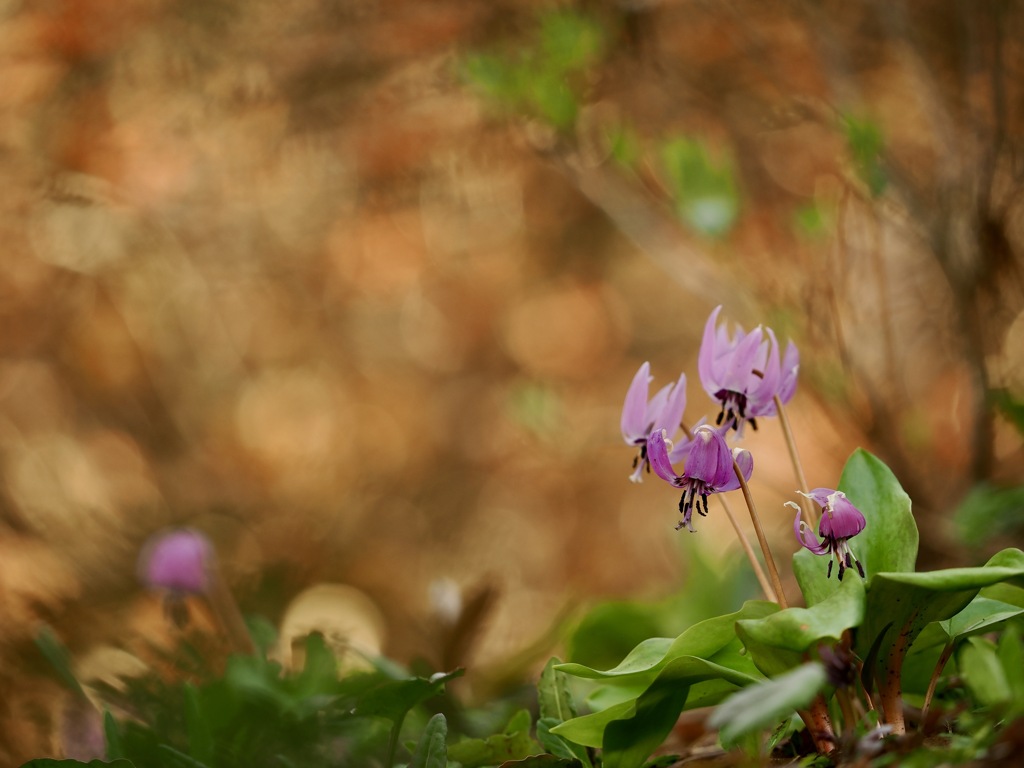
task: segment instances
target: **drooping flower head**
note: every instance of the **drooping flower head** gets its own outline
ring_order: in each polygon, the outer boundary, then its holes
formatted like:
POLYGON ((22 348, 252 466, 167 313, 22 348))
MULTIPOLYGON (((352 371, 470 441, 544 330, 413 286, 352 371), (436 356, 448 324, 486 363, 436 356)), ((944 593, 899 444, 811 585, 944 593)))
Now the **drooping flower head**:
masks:
POLYGON ((188 594, 202 594, 207 592, 210 582, 210 569, 212 564, 213 550, 211 543, 202 533, 193 529, 179 529, 156 534, 145 545, 140 556, 138 571, 140 579, 150 589, 165 590, 179 595, 188 594))
POLYGON ((722 307, 718 306, 711 314, 706 324, 698 362, 701 381, 708 394, 722 406, 716 423, 734 428, 741 435, 743 426, 748 421, 755 430, 757 417, 776 415, 775 395, 784 403, 790 400, 795 392, 799 361, 799 352, 791 340, 780 363, 779 346, 773 330, 759 327, 748 333, 738 326, 734 337, 730 337, 725 327, 718 327, 717 320, 722 307))
MULTIPOLYGON (((644 470, 651 471, 648 456, 648 441, 652 433, 665 430, 669 436, 674 436, 679 429, 686 402, 686 376, 682 373, 676 383, 666 385, 648 400, 649 385, 653 379, 650 374, 650 365, 645 361, 634 377, 626 395, 621 418, 621 431, 626 444, 639 449, 633 461, 633 471, 629 479, 635 483, 641 482, 644 470)), ((673 450, 673 460, 684 457, 688 451, 689 441, 681 441, 673 450)))
POLYGON ((865 571, 850 549, 849 540, 861 532, 866 527, 866 521, 862 513, 851 503, 843 492, 825 488, 817 488, 806 494, 799 492, 817 503, 823 509, 818 532, 823 539, 819 542, 806 523, 802 521, 799 507, 793 501, 785 504, 798 510, 794 523, 794 531, 800 544, 817 555, 831 555, 826 576, 831 577, 833 563, 837 561, 839 565, 838 577, 841 582, 845 570, 855 566, 861 577, 865 577, 865 571))
POLYGON ((693 436, 683 474, 679 475, 674 471, 665 434, 661 431, 652 433, 648 445, 648 456, 654 472, 664 480, 683 491, 678 508, 683 518, 677 526, 677 530, 684 527, 693 532, 691 517, 694 508, 703 516, 708 513, 708 495, 736 489, 741 486, 734 470, 734 461, 739 467, 745 480, 749 480, 753 467, 753 460, 749 451, 742 449, 730 449, 720 432, 709 426, 703 425, 694 429, 693 436))

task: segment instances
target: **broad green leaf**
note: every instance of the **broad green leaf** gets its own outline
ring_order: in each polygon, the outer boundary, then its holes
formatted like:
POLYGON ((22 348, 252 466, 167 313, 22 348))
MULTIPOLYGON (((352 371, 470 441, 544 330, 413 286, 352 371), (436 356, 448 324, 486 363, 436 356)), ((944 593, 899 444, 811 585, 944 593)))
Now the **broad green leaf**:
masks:
POLYGON ((654 638, 641 642, 617 667, 604 671, 597 670, 578 664, 569 663, 557 665, 556 669, 578 677, 635 686, 654 680, 667 665, 680 658, 689 657, 710 658, 727 647, 736 637, 735 625, 738 620, 761 618, 779 610, 776 604, 763 601, 747 601, 739 611, 699 622, 685 631, 674 640, 666 638, 654 638))
POLYGON ((1024 608, 987 598, 979 594, 961 611, 950 619, 931 623, 921 631, 910 652, 911 656, 920 653, 931 647, 961 640, 966 637, 995 629, 1008 620, 1024 613, 1024 608))
POLYGON ((878 573, 869 579, 864 623, 857 637, 858 653, 865 659, 874 651, 878 670, 899 670, 904 656, 922 630, 932 621, 948 621, 969 605, 981 588, 1005 582, 1018 585, 1024 584, 1024 554, 1020 550, 1008 549, 996 554, 984 567, 960 568, 920 573, 878 573))
POLYGON ((685 656, 675 659, 665 666, 647 688, 637 696, 612 706, 604 710, 572 719, 552 729, 553 732, 583 746, 600 747, 604 745, 605 731, 612 722, 627 721, 642 731, 648 725, 637 720, 638 707, 643 708, 646 703, 653 700, 671 703, 678 701, 679 706, 670 717, 674 720, 683 709, 711 705, 738 688, 756 682, 759 678, 733 670, 702 658, 685 656), (666 695, 669 690, 679 693, 680 697, 666 695))
POLYGON ((437 713, 429 720, 424 730, 408 768, 446 768, 448 763, 447 758, 446 740, 447 736, 447 722, 443 714, 437 713))
POLYGON ((776 675, 794 667, 802 661, 806 653, 825 640, 837 641, 846 629, 859 626, 864 617, 865 595, 864 581, 855 574, 847 572, 847 577, 828 598, 808 608, 789 608, 761 619, 738 621, 736 627, 737 633, 750 653, 756 666, 767 675, 776 675))
MULTIPOLYGON (((849 458, 842 473, 838 487, 865 516, 866 528, 850 542, 853 551, 865 569, 868 577, 880 572, 913 572, 916 563, 919 535, 911 509, 910 499, 888 467, 876 457, 862 449, 857 449, 849 458)), ((824 600, 837 589, 837 581, 826 578, 827 566, 826 558, 816 555, 801 547, 792 560, 794 573, 809 607, 824 600)))
POLYGON ((1011 689, 994 644, 986 639, 974 637, 967 640, 960 649, 957 658, 958 668, 968 688, 976 700, 986 706, 999 706, 1007 704, 1011 699, 1011 689))
POLYGON ((709 726, 721 729, 719 733, 723 746, 728 748, 745 735, 776 725, 795 711, 808 705, 827 685, 827 675, 821 663, 811 662, 775 678, 758 683, 734 694, 718 706, 709 719, 709 726))
POLYGON ((330 693, 338 679, 338 670, 337 659, 332 650, 327 646, 324 636, 317 631, 306 636, 304 643, 304 663, 302 671, 294 680, 293 691, 298 698, 305 698, 317 694, 330 693))
POLYGON ((674 726, 685 704, 689 689, 684 685, 655 685, 636 701, 635 712, 631 718, 609 722, 603 737, 602 768, 640 768, 655 749, 663 742, 674 726))
POLYGON ((448 747, 448 759, 459 763, 465 768, 478 768, 482 766, 498 765, 510 761, 519 760, 541 753, 539 745, 532 739, 529 732, 531 723, 529 712, 522 709, 513 716, 504 733, 493 735, 484 739, 465 739, 448 747))

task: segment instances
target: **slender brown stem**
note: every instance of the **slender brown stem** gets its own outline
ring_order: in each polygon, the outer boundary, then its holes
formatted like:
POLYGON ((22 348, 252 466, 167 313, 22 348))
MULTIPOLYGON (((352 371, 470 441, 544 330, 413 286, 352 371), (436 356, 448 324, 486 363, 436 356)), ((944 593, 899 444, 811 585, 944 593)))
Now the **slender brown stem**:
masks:
POLYGON ((718 496, 727 517, 737 535, 739 542, 752 566, 755 575, 767 599, 773 602, 778 602, 778 598, 768 579, 767 575, 757 558, 753 548, 741 529, 737 520, 724 496, 720 494, 718 496))
POLYGON ((754 502, 747 483, 738 464, 733 459, 733 470, 738 480, 754 526, 772 585, 776 594, 779 606, 784 609, 789 608, 779 574, 758 516, 754 502))
POLYGON ((812 702, 808 710, 798 710, 817 749, 821 754, 829 754, 836 749, 834 733, 827 707, 823 698, 820 694, 812 702))
POLYGON ((921 722, 923 726, 926 721, 930 705, 941 673, 952 654, 955 646, 951 640, 943 649, 937 662, 929 683, 922 708, 921 717, 921 722))
MULTIPOLYGON (((809 487, 804 472, 788 417, 779 396, 775 394, 774 399, 777 413, 791 460, 800 489, 803 494, 809 494, 809 487)), ((813 503, 805 496, 801 496, 799 500, 800 507, 805 521, 812 530, 816 530, 818 522, 813 503)))

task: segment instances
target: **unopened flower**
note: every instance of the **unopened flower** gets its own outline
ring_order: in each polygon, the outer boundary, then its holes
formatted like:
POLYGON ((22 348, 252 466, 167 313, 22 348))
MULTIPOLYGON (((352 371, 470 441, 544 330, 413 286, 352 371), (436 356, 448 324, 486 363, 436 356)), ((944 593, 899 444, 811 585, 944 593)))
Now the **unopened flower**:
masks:
POLYGON ((832 555, 828 566, 827 577, 831 575, 833 564, 837 560, 839 564, 838 578, 841 582, 845 570, 855 566, 861 577, 866 576, 862 564, 853 555, 848 542, 865 528, 866 521, 863 515, 847 498, 843 492, 825 488, 817 488, 807 494, 800 493, 816 502, 822 509, 818 532, 823 539, 819 542, 805 522, 801 520, 800 508, 793 501, 785 504, 796 509, 797 513, 794 523, 794 531, 801 545, 817 555, 832 555))
POLYGON ((694 508, 703 516, 708 513, 708 495, 740 488, 740 482, 734 471, 734 460, 745 480, 749 480, 753 467, 753 460, 749 451, 738 449, 730 450, 723 436, 711 426, 703 425, 695 428, 683 474, 677 475, 673 469, 665 434, 661 431, 652 433, 648 445, 648 456, 654 472, 665 481, 683 490, 678 509, 683 516, 682 521, 676 526, 677 530, 684 527, 693 532, 691 517, 694 508))
POLYGON ((210 569, 212 565, 213 549, 208 539, 201 533, 193 529, 180 529, 156 534, 145 545, 140 556, 138 573, 141 581, 149 588, 169 591, 176 594, 200 594, 207 592, 210 582, 210 569))
MULTIPOLYGON (((678 432, 686 403, 686 376, 682 373, 676 383, 666 385, 648 400, 649 385, 652 380, 649 363, 645 362, 634 376, 626 396, 621 417, 621 431, 626 444, 639 449, 633 461, 633 471, 629 479, 635 483, 642 482, 643 471, 651 471, 648 456, 648 441, 652 433, 664 430, 671 436, 678 432)), ((688 450, 688 441, 682 441, 674 448, 673 459, 677 460, 685 455, 688 450)))
POLYGON ((775 395, 784 403, 789 401, 795 392, 799 362, 799 352, 791 340, 780 363, 778 342, 772 330, 759 327, 747 334, 738 326, 735 335, 731 338, 724 326, 718 328, 717 321, 722 306, 714 309, 707 321, 698 361, 700 377, 706 392, 722 406, 716 423, 734 428, 741 434, 744 423, 749 422, 753 428, 757 429, 756 418, 763 416, 776 415, 775 395))

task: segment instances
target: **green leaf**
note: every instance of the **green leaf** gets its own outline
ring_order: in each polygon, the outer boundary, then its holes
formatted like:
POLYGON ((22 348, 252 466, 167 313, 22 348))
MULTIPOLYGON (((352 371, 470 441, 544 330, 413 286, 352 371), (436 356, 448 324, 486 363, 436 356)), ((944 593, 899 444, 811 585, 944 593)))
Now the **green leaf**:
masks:
MULTIPOLYGON (((849 458, 844 468, 838 487, 864 515, 866 520, 865 529, 850 542, 852 549, 864 567, 868 576, 881 572, 908 572, 914 570, 917 555, 919 534, 911 509, 910 499, 888 467, 876 457, 859 448, 849 458)), ((825 559, 801 547, 792 560, 794 572, 808 607, 820 602, 836 591, 838 583, 826 577, 827 569, 825 559)))
POLYGON ((1021 637, 1021 628, 1016 624, 1011 624, 1004 631, 998 643, 997 653, 1006 677, 1011 692, 1011 696, 1017 710, 1024 709, 1024 644, 1021 637))
MULTIPOLYGON (((605 746, 605 730, 615 721, 627 721, 628 725, 616 726, 616 739, 622 736, 621 728, 627 732, 632 729, 638 740, 650 737, 652 732, 658 732, 668 719, 675 720, 684 708, 692 708, 714 704, 736 689, 757 682, 758 678, 695 656, 681 656, 662 667, 656 677, 642 692, 604 710, 572 719, 552 729, 553 732, 581 745, 595 747, 605 746), (650 702, 658 702, 656 713, 647 706, 650 702)), ((620 751, 625 749, 625 745, 615 742, 620 751)))
POLYGON ((1024 613, 1023 608, 985 597, 978 594, 964 609, 948 620, 933 622, 924 628, 912 647, 910 654, 917 654, 931 647, 959 641, 969 636, 991 631, 1008 620, 1024 613))
POLYGON ((959 540, 970 546, 978 546, 986 542, 1020 530, 1024 527, 1024 486, 1004 488, 982 483, 974 487, 958 506, 953 516, 959 540))
POLYGON ((702 141, 681 136, 666 143, 661 152, 662 163, 673 198, 680 216, 699 233, 714 237, 723 235, 731 229, 739 213, 739 194, 731 165, 727 159, 714 157, 702 141))
POLYGON ((845 132, 848 146, 856 171, 867 186, 872 196, 877 197, 882 193, 887 185, 888 180, 881 162, 881 156, 884 149, 884 142, 880 126, 870 118, 858 118, 847 114, 842 120, 842 126, 845 132))
POLYGON ((188 737, 189 752, 194 758, 202 762, 212 764, 215 758, 214 740, 209 726, 209 722, 202 711, 199 694, 194 685, 185 682, 183 688, 185 711, 185 720, 188 737))
POLYGON ((1012 692, 999 657, 995 644, 983 638, 972 637, 961 647, 957 657, 958 668, 968 688, 976 700, 985 706, 1003 706, 1011 700, 1012 692))
POLYGON ((332 650, 328 647, 322 634, 315 632, 307 636, 304 641, 305 651, 305 659, 302 671, 294 680, 293 689, 296 696, 302 698, 330 692, 333 688, 338 679, 338 669, 337 660, 332 650))
POLYGON ((555 669, 578 677, 634 686, 652 682, 666 666, 676 659, 687 657, 708 658, 723 650, 734 640, 736 635, 735 626, 737 621, 764 617, 779 610, 777 604, 764 601, 747 601, 738 612, 716 617, 695 624, 673 640, 668 638, 652 638, 641 642, 617 667, 604 671, 596 670, 579 664, 569 663, 557 665, 555 669))
POLYGON ((577 709, 564 673, 555 668, 560 659, 551 658, 542 672, 538 686, 539 717, 536 730, 538 740, 547 751, 562 758, 575 760, 589 768, 591 763, 585 748, 567 741, 557 734, 551 733, 551 729, 564 722, 577 716, 577 709))
POLYGON ((418 677, 395 681, 389 681, 377 686, 364 694, 356 706, 354 714, 358 716, 380 716, 395 722, 401 722, 410 710, 427 700, 441 693, 444 689, 445 683, 462 675, 464 671, 460 669, 450 673, 433 675, 430 679, 418 677))
POLYGON ((737 741, 746 735, 775 725, 798 709, 806 707, 827 685, 827 677, 824 667, 813 661, 775 678, 751 686, 733 695, 717 707, 707 722, 712 727, 720 729, 720 739, 726 748, 733 746, 737 741))
POLYGON ((478 768, 522 759, 540 753, 540 747, 530 736, 531 717, 528 711, 520 710, 513 717, 503 733, 493 735, 484 739, 465 739, 448 747, 448 758, 461 764, 465 768, 478 768))
POLYGON ((446 768, 448 763, 446 743, 447 733, 447 722, 443 714, 437 713, 429 720, 424 730, 408 768, 446 768))
POLYGON ((108 710, 105 710, 103 718, 104 734, 106 745, 107 754, 110 759, 122 758, 125 754, 118 725, 112 713, 108 710))
POLYGON ((34 639, 36 645, 49 663, 61 683, 71 691, 81 696, 85 696, 85 692, 71 670, 71 658, 67 649, 49 626, 43 626, 34 639))
POLYGON ((867 658, 874 647, 878 671, 888 669, 898 671, 906 651, 928 623, 951 619, 967 607, 982 588, 1004 582, 1019 585, 1024 584, 1024 551, 1008 549, 996 554, 984 567, 950 569, 921 573, 877 573, 868 580, 865 618, 857 639, 857 649, 862 658, 867 658))
POLYGON ((756 620, 737 621, 736 631, 760 671, 770 676, 779 674, 798 665, 809 650, 827 640, 837 641, 846 629, 860 625, 864 617, 865 605, 865 589, 863 580, 848 571, 847 577, 829 597, 809 608, 790 608, 756 620))
POLYGON ((556 669, 556 665, 562 663, 556 658, 551 658, 547 663, 542 671, 538 685, 538 695, 539 715, 543 718, 549 718, 562 722, 576 716, 577 712, 575 704, 567 683, 564 672, 556 669))

